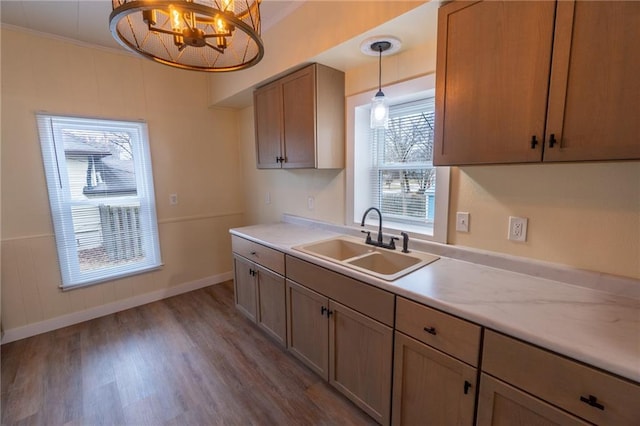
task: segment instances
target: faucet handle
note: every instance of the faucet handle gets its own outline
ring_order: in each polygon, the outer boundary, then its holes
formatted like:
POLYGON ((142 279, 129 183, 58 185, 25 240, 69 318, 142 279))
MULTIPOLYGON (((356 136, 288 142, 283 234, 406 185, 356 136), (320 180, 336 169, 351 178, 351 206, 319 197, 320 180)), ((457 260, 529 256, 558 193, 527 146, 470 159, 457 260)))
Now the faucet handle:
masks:
POLYGON ((399 238, 397 237, 391 237, 390 240, 388 247, 393 250, 395 250, 396 249, 395 244, 395 240, 399 240, 399 238))
POLYGON ((371 231, 361 230, 361 233, 365 233, 367 234, 366 238, 366 242, 367 244, 371 243, 371 239, 370 232, 371 231))

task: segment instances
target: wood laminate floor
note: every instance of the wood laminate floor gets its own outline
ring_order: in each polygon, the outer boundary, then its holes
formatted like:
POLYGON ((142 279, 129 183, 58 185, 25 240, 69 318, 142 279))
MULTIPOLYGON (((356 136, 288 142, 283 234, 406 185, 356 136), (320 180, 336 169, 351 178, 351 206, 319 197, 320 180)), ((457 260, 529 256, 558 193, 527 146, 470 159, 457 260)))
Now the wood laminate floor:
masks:
POLYGON ((1 417, 3 425, 96 425, 100 424, 139 425, 347 425, 374 424, 373 420, 272 341, 233 307, 233 282, 216 285, 5 345, 1 349, 1 417))

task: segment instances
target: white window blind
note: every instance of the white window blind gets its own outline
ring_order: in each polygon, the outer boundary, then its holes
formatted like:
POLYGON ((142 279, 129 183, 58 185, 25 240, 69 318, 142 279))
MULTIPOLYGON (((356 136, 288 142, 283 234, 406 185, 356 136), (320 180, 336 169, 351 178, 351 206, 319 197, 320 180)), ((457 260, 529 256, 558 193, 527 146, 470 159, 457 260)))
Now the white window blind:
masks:
POLYGON ((434 97, 390 107, 388 129, 371 129, 370 138, 371 155, 370 184, 371 199, 381 211, 386 219, 394 222, 412 224, 419 226, 433 226, 435 214, 435 201, 436 171, 432 164, 434 128, 434 97))
POLYGON ((146 125, 142 123, 55 116, 38 114, 37 119, 61 273, 63 288, 82 286, 105 281, 157 268, 161 265, 156 216, 152 172, 146 125))

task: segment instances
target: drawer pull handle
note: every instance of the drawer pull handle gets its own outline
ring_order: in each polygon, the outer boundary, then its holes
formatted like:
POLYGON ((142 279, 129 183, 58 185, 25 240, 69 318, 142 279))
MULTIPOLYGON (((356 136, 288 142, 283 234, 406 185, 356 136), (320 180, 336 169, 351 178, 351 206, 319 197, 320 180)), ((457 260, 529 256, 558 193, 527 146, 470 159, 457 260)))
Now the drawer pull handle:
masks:
POLYGON ((465 395, 468 394, 469 390, 472 386, 472 384, 468 381, 465 380, 464 385, 464 393, 465 395))
POLYGON ((321 309, 321 315, 324 315, 325 313, 328 309, 326 307, 322 306, 321 309))
POLYGON ((333 310, 329 310, 328 308, 327 313, 327 317, 329 317, 333 314, 333 310))
POLYGON ((437 333, 435 328, 433 327, 423 327, 424 331, 432 335, 436 335, 437 333))
POLYGON ((597 401, 597 397, 593 396, 594 395, 589 395, 588 398, 583 396, 580 396, 580 401, 581 401, 589 405, 598 409, 603 410, 605 409, 604 405, 603 405, 598 402, 597 401))

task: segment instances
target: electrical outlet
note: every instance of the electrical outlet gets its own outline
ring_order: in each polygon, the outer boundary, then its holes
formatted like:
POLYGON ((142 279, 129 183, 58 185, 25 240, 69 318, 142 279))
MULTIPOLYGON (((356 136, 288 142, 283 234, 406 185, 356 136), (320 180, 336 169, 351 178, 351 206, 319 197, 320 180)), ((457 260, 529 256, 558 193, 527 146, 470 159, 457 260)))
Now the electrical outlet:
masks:
POLYGON ((315 204, 315 200, 313 196, 309 196, 307 200, 307 204, 308 210, 314 210, 315 204))
POLYGON ((526 218, 510 216, 509 221, 508 238, 509 240, 522 242, 526 241, 527 229, 527 225, 528 219, 526 218))
POLYGON ((469 232, 469 222, 470 216, 468 212, 457 212, 456 217, 456 231, 461 232, 469 232))
POLYGON ((270 192, 266 192, 265 199, 265 204, 269 205, 270 203, 271 205, 271 196, 270 192))
POLYGON ((176 194, 170 194, 169 197, 170 205, 177 205, 178 203, 178 195, 176 194))

